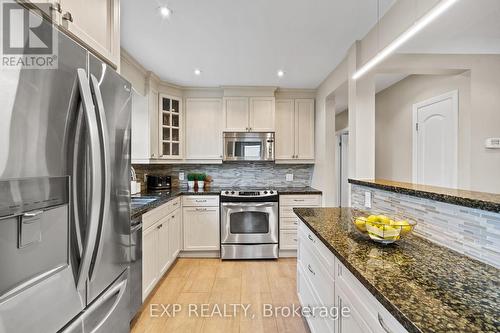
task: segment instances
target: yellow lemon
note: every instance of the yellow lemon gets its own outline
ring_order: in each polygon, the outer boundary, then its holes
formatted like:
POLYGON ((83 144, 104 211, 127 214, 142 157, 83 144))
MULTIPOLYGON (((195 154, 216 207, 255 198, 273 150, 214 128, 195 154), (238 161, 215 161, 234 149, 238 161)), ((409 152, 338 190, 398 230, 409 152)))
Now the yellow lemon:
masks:
POLYGON ((378 218, 379 222, 383 223, 384 224, 388 225, 390 224, 390 220, 387 216, 381 215, 379 215, 378 218))
POLYGON ((355 221, 355 225, 358 230, 362 232, 366 232, 367 231, 366 226, 366 219, 362 218, 357 218, 355 221))
POLYGON ((379 220, 378 216, 374 215, 370 215, 369 217, 368 215, 367 221, 370 222, 378 222, 379 220))
POLYGON ((409 223, 409 222, 405 220, 397 222, 400 225, 402 225, 401 230, 401 236, 405 236, 406 235, 412 231, 412 227, 409 223))

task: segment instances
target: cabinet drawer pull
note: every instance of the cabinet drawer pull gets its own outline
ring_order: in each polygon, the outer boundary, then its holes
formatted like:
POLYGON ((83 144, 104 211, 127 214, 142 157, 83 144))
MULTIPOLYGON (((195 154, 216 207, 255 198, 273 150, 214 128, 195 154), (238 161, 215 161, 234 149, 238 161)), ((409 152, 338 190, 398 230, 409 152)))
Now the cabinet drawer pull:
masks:
POLYGON ((199 199, 195 200, 195 202, 199 203, 203 203, 208 201, 205 199, 201 200, 203 199, 199 199))
POLYGON ((380 314, 379 312, 378 315, 378 320, 380 325, 385 332, 389 333, 393 333, 387 326, 384 321, 381 315, 380 314))
POLYGON ((207 208, 196 208, 196 211, 207 211, 207 208))
POLYGON ((298 225, 298 222, 293 222, 294 225, 298 225))
POLYGON ((315 273, 312 269, 310 265, 308 263, 308 269, 314 276, 315 274, 315 273))
POLYGON ((302 202, 306 200, 303 199, 294 199, 295 202, 302 202))
POLYGON ((62 19, 70 22, 73 22, 73 18, 71 13, 69 12, 67 12, 63 14, 62 19))

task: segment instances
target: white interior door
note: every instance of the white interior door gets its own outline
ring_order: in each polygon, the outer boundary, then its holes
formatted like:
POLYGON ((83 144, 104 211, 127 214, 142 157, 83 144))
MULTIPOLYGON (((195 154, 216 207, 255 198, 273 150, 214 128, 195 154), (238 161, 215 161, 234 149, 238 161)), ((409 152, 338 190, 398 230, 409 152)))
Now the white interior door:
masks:
POLYGON ((457 187, 458 125, 458 91, 453 91, 416 104, 413 106, 413 128, 414 133, 413 148, 413 181, 417 183, 422 184, 453 188, 457 187))

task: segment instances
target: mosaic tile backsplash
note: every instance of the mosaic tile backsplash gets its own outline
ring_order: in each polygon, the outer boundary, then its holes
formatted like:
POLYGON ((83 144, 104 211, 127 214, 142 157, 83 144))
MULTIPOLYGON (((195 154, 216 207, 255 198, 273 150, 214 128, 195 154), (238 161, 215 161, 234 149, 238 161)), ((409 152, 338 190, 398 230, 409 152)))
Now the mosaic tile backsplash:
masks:
POLYGON ((373 213, 400 216, 418 221, 414 232, 429 240, 500 269, 500 214, 476 209, 459 206, 387 191, 375 189, 357 185, 352 185, 352 207, 364 210, 369 210, 373 213), (364 208, 364 194, 366 190, 372 193, 372 210, 364 208))
POLYGON ((168 175, 172 176, 172 184, 174 187, 187 186, 187 174, 192 172, 197 173, 204 173, 213 177, 213 186, 224 187, 281 187, 285 186, 294 187, 303 187, 310 186, 314 165, 289 165, 269 163, 247 162, 249 163, 226 163, 214 165, 192 164, 171 164, 167 165, 153 164, 143 164, 133 165, 136 171, 138 180, 143 182, 144 178, 144 174, 155 174, 168 175), (286 181, 286 173, 290 173, 294 175, 293 181, 286 181), (178 178, 179 172, 185 172, 185 179, 180 182, 178 178))

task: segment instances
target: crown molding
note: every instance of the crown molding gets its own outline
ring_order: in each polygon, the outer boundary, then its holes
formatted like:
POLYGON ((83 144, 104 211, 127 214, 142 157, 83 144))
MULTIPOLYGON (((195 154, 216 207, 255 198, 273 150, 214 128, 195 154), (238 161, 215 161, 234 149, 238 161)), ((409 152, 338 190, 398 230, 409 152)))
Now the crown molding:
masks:
POLYGON ((148 70, 147 70, 132 56, 124 49, 122 47, 120 50, 120 56, 121 60, 133 66, 138 70, 146 77, 148 73, 148 70))

